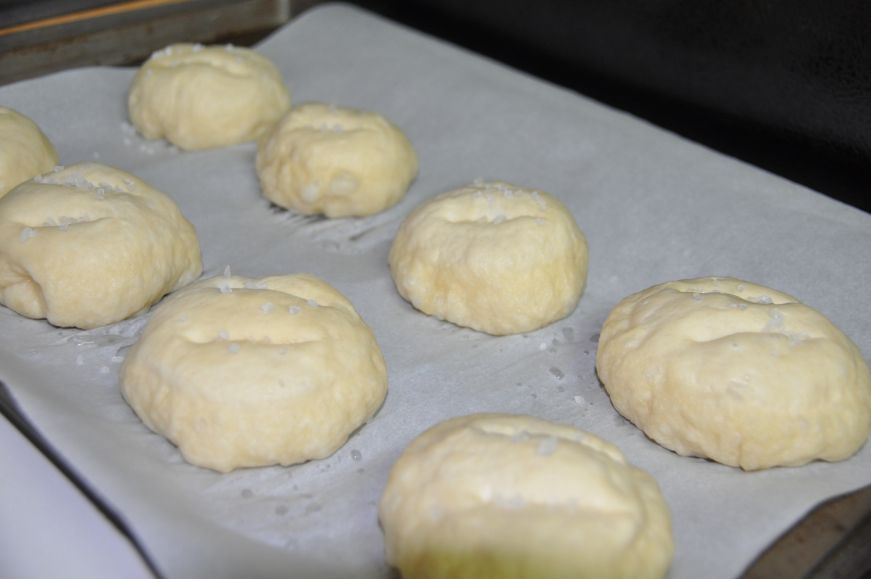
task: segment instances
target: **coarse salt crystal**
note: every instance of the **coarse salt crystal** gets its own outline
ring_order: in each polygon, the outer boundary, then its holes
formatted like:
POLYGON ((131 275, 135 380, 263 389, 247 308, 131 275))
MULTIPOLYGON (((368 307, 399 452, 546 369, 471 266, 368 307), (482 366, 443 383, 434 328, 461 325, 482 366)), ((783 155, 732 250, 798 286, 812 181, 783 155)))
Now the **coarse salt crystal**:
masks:
POLYGON ((229 335, 227 331, 225 330, 221 330, 218 334, 219 338, 223 340, 227 340, 229 339, 229 335))
POLYGON ((516 497, 509 497, 505 498, 501 497, 496 497, 493 502, 497 504, 501 507, 508 509, 521 509, 525 507, 527 503, 523 498, 514 496, 516 497))
POLYGON ((784 323, 784 319, 783 315, 780 311, 776 309, 769 310, 769 319, 763 329, 763 332, 770 332, 780 330, 783 328, 784 323))
POLYGON ((232 343, 227 348, 230 353, 237 353, 240 351, 241 347, 240 345, 236 343, 232 343))
POLYGON ((260 308, 261 310, 264 314, 268 314, 272 312, 274 307, 272 303, 267 302, 262 304, 260 308))
POLYGON ((231 277, 231 269, 230 265, 226 265, 223 271, 223 276, 226 277, 231 277))
POLYGON ((314 184, 307 184, 302 188, 301 195, 303 200, 310 203, 315 201, 319 198, 319 193, 318 186, 314 184))
POLYGON ((37 235, 36 230, 30 227, 26 227, 21 230, 20 235, 20 241, 24 242, 37 235))
POLYGON ((300 308, 297 306, 292 306, 288 307, 288 313, 292 315, 296 315, 300 312, 300 308))
POLYGON ((530 436, 528 432, 524 431, 520 431, 511 436, 511 441, 515 443, 520 443, 529 440, 530 436))
POLYGON ((317 301, 313 299, 308 299, 306 302, 309 307, 313 308, 317 308, 319 305, 317 301))
POLYGON ((558 439, 552 436, 548 436, 539 444, 536 451, 538 455, 543 456, 550 456, 556 451, 558 446, 558 439))

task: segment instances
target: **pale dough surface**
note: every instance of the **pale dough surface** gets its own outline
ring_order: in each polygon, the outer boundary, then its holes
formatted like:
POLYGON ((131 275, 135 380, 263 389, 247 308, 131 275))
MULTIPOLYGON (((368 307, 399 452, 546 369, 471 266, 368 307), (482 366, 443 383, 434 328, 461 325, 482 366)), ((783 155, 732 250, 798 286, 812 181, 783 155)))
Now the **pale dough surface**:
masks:
POLYGON ((798 466, 817 459, 836 461, 848 458, 864 444, 871 430, 871 374, 857 347, 823 315, 782 292, 737 279, 713 277, 666 282, 625 298, 610 313, 601 331, 596 369, 616 409, 658 443, 683 455, 699 456, 748 470, 780 466, 798 466))
POLYGON ((387 561, 400 569, 403 578, 548 579, 587 577, 639 579, 663 577, 667 571, 673 555, 670 514, 655 480, 647 473, 627 463, 618 448, 584 431, 528 416, 516 415, 482 414, 449 419, 422 434, 407 447, 393 467, 380 503, 379 516, 384 529, 387 561))
POLYGON ((549 194, 500 182, 477 182, 468 186, 439 195, 416 208, 403 222, 390 250, 389 261, 394 281, 400 294, 420 311, 451 322, 495 335, 512 334, 535 330, 566 316, 574 310, 585 287, 588 261, 587 242, 571 214, 559 200, 549 194))
POLYGON ((371 418, 386 397, 387 379, 383 357, 373 335, 347 299, 326 283, 310 275, 289 275, 252 279, 235 276, 220 276, 198 282, 174 294, 156 310, 138 342, 131 349, 121 369, 122 392, 127 401, 147 426, 176 444, 188 462, 225 473, 237 468, 292 464, 329 456, 343 444, 351 433, 371 418))
POLYGON ((108 166, 88 163, 62 168, 35 178, 17 187, 0 200, 0 303, 29 318, 45 318, 55 326, 92 328, 120 321, 148 307, 166 294, 195 280, 201 272, 200 249, 193 226, 185 219, 172 199, 134 176, 108 166))
POLYGON ((12 109, 0 106, 0 197, 4 196, 11 189, 21 183, 50 170, 57 164, 58 158, 55 148, 38 126, 29 118, 12 109))
POLYGON ((290 96, 279 71, 267 58, 250 49, 231 46, 204 46, 193 44, 174 44, 154 53, 137 72, 128 94, 128 109, 131 122, 143 136, 149 139, 164 138, 182 149, 191 150, 221 147, 257 139, 270 129, 290 107, 290 96))
POLYGON ((364 216, 382 211, 394 205, 404 196, 418 169, 417 156, 411 143, 398 127, 379 114, 317 103, 308 103, 293 108, 282 120, 268 137, 260 142, 256 164, 262 190, 266 198, 276 204, 303 214, 323 214, 329 217, 364 216))

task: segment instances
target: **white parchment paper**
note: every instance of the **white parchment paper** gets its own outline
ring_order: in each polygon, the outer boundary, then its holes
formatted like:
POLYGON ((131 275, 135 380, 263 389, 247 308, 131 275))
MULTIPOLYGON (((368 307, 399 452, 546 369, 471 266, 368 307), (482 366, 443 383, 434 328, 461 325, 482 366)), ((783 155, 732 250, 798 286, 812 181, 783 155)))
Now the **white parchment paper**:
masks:
POLYGON ((575 425, 616 443, 633 463, 653 473, 673 511, 677 549, 671 578, 734 577, 771 541, 822 499, 871 483, 871 446, 846 462, 749 473, 697 459, 679 457, 651 442, 613 410, 594 373, 597 332, 609 310, 625 295, 666 280, 705 275, 734 275, 785 291, 824 312, 857 343, 867 358, 871 350, 871 216, 694 144, 631 117, 341 4, 312 10, 263 43, 259 48, 279 66, 297 103, 316 100, 379 111, 403 128, 419 151, 421 171, 405 200, 385 213, 367 218, 332 220, 302 217, 272 208, 258 193, 252 144, 205 152, 181 153, 163 143, 143 141, 126 126, 126 93, 133 69, 80 69, 0 88, 0 102, 34 118, 54 142, 64 164, 95 160, 130 171, 171 195, 199 232, 207 275, 220 273, 226 265, 247 276, 309 271, 324 278, 349 297, 376 334, 389 366, 390 391, 380 412, 331 458, 288 468, 251 469, 224 475, 187 465, 173 446, 141 425, 119 394, 117 372, 127 347, 135 341, 148 315, 92 331, 61 330, 0 308, 0 375, 29 419, 129 523, 168 577, 379 577, 387 575, 376 508, 389 468, 404 446, 425 428, 447 417, 478 411, 520 412, 575 425), (394 290, 386 262, 390 241, 406 213, 425 198, 480 177, 505 180, 548 191, 564 200, 588 238, 591 254, 588 288, 577 310, 564 320, 526 336, 492 337, 443 323, 414 311, 394 290))

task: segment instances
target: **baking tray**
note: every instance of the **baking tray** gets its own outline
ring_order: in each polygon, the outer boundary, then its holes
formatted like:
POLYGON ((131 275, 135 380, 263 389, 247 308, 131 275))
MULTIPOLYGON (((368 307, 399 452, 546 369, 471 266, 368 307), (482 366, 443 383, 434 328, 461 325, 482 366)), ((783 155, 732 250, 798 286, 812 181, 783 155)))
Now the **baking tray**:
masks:
POLYGON ((346 5, 328 5, 307 12, 258 46, 281 70, 297 103, 315 100, 379 111, 403 128, 419 152, 421 172, 404 200, 386 212, 366 218, 333 220, 295 215, 272 206, 260 196, 254 169, 254 144, 185 154, 164 143, 143 141, 126 122, 126 92, 135 70, 103 68, 73 70, 0 88, 0 102, 32 117, 53 140, 64 164, 96 160, 130 171, 172 196, 198 230, 207 275, 220 274, 228 264, 234 273, 251 276, 305 271, 321 276, 349 297, 374 331, 389 366, 390 393, 379 413, 331 458, 285 468, 250 469, 222 475, 186 464, 173 446, 144 427, 120 397, 117 372, 126 350, 140 333, 148 314, 94 331, 60 329, 0 309, 0 378, 8 388, 7 408, 49 444, 167 577, 382 577, 388 575, 376 509, 390 467, 404 446, 425 428, 450 416, 480 411, 525 413, 578 426, 617 444, 632 462, 655 475, 673 512, 676 554, 670 577, 736 577, 777 538, 820 502, 871 483, 871 450, 867 445, 849 461, 748 473, 700 459, 680 457, 656 445, 614 411, 594 372, 598 330, 610 310, 623 296, 665 280, 706 275, 734 275, 786 291, 822 311, 856 342, 866 357, 871 350, 868 315, 871 310, 871 216, 685 140, 625 114, 346 5), (494 338, 416 313, 395 291, 386 262, 390 243, 403 217, 423 199, 478 178, 501 179, 552 193, 565 201, 590 243, 589 284, 577 310, 566 319, 530 334, 494 338))

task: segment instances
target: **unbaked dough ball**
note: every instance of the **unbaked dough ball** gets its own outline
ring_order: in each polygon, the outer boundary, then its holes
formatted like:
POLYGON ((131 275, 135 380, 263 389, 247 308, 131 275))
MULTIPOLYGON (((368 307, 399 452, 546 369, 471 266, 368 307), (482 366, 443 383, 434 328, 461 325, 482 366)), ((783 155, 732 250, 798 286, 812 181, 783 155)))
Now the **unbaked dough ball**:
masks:
POLYGON ((55 326, 92 328, 120 321, 148 307, 166 294, 196 279, 201 272, 200 249, 193 226, 185 219, 171 198, 130 174, 100 164, 79 164, 45 174, 20 185, 0 200, 0 303, 26 317, 45 318, 55 326))
POLYGON ((187 461, 225 473, 237 468, 280 464, 286 465, 329 456, 343 444, 351 433, 371 418, 386 397, 387 381, 384 359, 372 333, 347 299, 323 281, 308 275, 288 275, 255 279, 226 276, 203 280, 173 295, 156 310, 138 342, 131 349, 121 369, 122 394, 146 425, 178 446, 187 461))
POLYGON ((664 577, 672 559, 673 549, 669 511, 653 477, 627 463, 617 447, 577 429, 522 415, 479 414, 447 420, 425 432, 409 445, 392 468, 380 505, 379 515, 384 530, 387 561, 399 569, 404 579, 423 578, 467 579, 612 578, 641 579, 664 577))
POLYGON ((861 447, 871 431, 871 374, 857 347, 823 315, 782 292, 736 279, 711 277, 664 283, 627 297, 609 314, 600 335, 596 369, 616 409, 655 441, 679 454, 703 457, 748 470, 780 466, 796 466, 818 459, 837 461, 849 457, 861 447))
POLYGON ((204 46, 192 44, 174 44, 154 53, 135 75, 128 97, 129 116, 134 126, 148 139, 164 138, 182 149, 190 150, 220 147, 257 139, 269 130, 290 107, 290 98, 279 71, 267 58, 250 49, 228 46, 204 46))
POLYGON ((309 102, 293 108, 275 128, 270 136, 260 142, 256 164, 262 190, 266 198, 276 204, 303 214, 323 214, 329 217, 364 216, 385 210, 400 200, 417 174, 417 157, 412 145, 399 128, 379 114, 309 102))
POLYGON ((51 142, 31 119, 11 109, 0 106, 0 198, 15 186, 35 176, 49 171, 57 164, 58 156, 51 142))
POLYGON ((587 268, 587 243, 572 216, 558 200, 544 192, 526 189, 501 182, 477 182, 469 186, 442 194, 416 208, 405 220, 394 240, 389 256, 390 267, 398 292, 421 312, 494 335, 512 334, 535 330, 566 316, 574 310, 585 287, 587 268))

